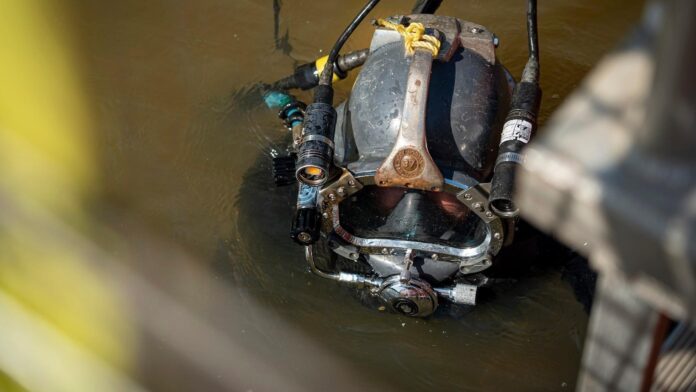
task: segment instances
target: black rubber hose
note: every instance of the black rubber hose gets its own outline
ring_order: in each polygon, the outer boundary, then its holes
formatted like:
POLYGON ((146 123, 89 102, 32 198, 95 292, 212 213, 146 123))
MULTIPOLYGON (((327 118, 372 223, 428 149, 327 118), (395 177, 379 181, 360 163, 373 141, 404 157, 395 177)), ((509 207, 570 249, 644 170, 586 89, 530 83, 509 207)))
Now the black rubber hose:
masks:
POLYGON ((541 90, 539 86, 539 63, 536 0, 528 0, 527 21, 529 58, 523 72, 521 80, 514 89, 512 99, 512 104, 502 131, 498 155, 494 168, 494 173, 491 183, 491 190, 489 198, 490 209, 502 218, 511 218, 516 216, 519 212, 513 201, 513 188, 518 167, 524 160, 523 149, 532 137, 537 127, 537 119, 541 97, 541 90))
POLYGON ((538 41, 537 20, 537 0, 528 0, 527 19, 528 43, 529 57, 534 58, 539 61, 538 41))
POLYGON ((333 143, 336 121, 336 112, 333 106, 333 90, 332 86, 333 74, 333 65, 337 61, 340 50, 352 33, 372 9, 378 4, 380 0, 370 0, 365 5, 342 33, 332 48, 327 58, 326 64, 319 79, 319 84, 315 89, 314 102, 306 108, 303 130, 303 139, 299 147, 296 174, 297 179, 304 184, 314 187, 322 186, 328 179, 329 170, 333 160, 334 147, 333 143))
POLYGON ((443 0, 417 0, 412 10, 411 14, 434 14, 441 4, 443 0))
MULTIPOLYGON (((332 64, 336 63, 339 52, 347 40, 357 27, 372 9, 378 4, 380 0, 369 0, 361 10, 346 28, 333 46, 328 57, 327 64, 332 64)), ((321 75, 319 83, 321 85, 331 85, 333 76, 333 67, 325 67, 321 75)))

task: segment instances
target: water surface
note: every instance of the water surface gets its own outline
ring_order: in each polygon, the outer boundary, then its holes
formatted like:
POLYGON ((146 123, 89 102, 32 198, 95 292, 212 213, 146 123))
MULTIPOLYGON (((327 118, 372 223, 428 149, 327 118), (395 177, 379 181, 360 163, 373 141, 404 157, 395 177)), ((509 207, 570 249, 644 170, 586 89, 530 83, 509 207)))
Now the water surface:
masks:
MULTIPOLYGON (((297 63, 307 62, 325 53, 362 3, 355 1, 282 1, 275 29, 273 1, 199 0, 195 2, 178 2, 125 0, 116 2, 85 2, 79 7, 81 15, 76 26, 83 49, 84 85, 91 94, 98 127, 102 180, 110 214, 124 214, 195 254, 214 279, 234 287, 239 296, 283 317, 336 355, 353 363, 365 379, 393 386, 397 390, 535 391, 573 389, 588 317, 561 276, 561 267, 547 265, 529 269, 496 287, 476 309, 446 311, 424 321, 385 313, 363 306, 351 290, 308 274, 301 249, 289 240, 288 232, 295 190, 274 188, 270 174, 270 152, 283 150, 287 135, 274 114, 263 107, 252 85, 286 76, 297 63)), ((541 0, 538 8, 543 92, 542 122, 549 116, 598 60, 618 42, 640 15, 641 4, 630 0, 608 1, 541 0)), ((500 37, 499 58, 516 76, 520 74, 526 60, 525 1, 445 1, 439 13, 456 16, 488 27, 500 37)), ((406 12, 412 1, 384 1, 369 18, 406 12)), ((347 50, 367 47, 373 28, 366 22, 346 45, 347 50)), ((337 84, 337 102, 346 97, 356 74, 337 84)), ((253 319, 256 309, 250 305, 244 317, 253 319)), ((282 350, 283 343, 270 336, 271 344, 282 350)), ((127 222, 120 229, 128 232, 127 222)))

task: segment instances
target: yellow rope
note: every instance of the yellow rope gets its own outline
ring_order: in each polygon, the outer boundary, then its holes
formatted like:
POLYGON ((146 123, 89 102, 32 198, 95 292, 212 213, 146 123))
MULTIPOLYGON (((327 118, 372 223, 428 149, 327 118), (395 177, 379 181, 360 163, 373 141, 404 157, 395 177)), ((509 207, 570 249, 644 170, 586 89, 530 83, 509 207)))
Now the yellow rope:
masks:
POLYGON ((420 23, 411 23, 406 27, 400 24, 393 23, 383 19, 378 19, 377 22, 378 26, 394 30, 403 36, 405 49, 408 55, 412 55, 416 49, 424 49, 430 51, 433 57, 437 56, 441 43, 436 37, 425 34, 425 27, 420 23))

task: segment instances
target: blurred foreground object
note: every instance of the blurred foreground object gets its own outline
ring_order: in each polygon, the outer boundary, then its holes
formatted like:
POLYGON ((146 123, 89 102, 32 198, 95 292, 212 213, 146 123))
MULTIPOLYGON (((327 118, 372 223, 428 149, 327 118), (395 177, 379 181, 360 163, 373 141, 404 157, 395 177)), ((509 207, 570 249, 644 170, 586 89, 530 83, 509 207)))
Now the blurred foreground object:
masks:
POLYGON ((601 275, 591 320, 578 387, 581 391, 632 391, 643 390, 678 391, 696 390, 696 336, 693 331, 696 321, 696 74, 696 3, 689 1, 652 2, 646 9, 643 24, 624 46, 605 59, 553 117, 544 135, 526 151, 527 163, 520 174, 517 197, 525 218, 564 241, 588 257, 601 275), (667 317, 682 324, 658 351, 667 331, 667 317))
POLYGON ((125 305, 88 261, 83 250, 70 241, 64 230, 89 230, 93 228, 81 205, 91 194, 96 180, 90 135, 90 118, 79 83, 79 68, 72 54, 73 46, 64 7, 54 6, 37 1, 10 1, 3 4, 4 21, 0 26, 0 86, 0 251, 0 385, 5 390, 43 390, 66 391, 94 390, 98 385, 104 391, 137 390, 130 378, 118 373, 130 369, 133 361, 134 337, 125 315, 125 305), (64 222, 64 229, 57 230, 52 222, 64 222))
POLYGON ((180 246, 161 240, 144 229, 142 222, 125 222, 129 218, 120 214, 115 224, 92 212, 88 206, 99 203, 101 181, 93 134, 91 98, 83 87, 78 46, 74 42, 77 13, 68 2, 47 2, 35 0, 10 0, 2 5, 4 20, 0 27, 0 178, 0 388, 4 392, 34 391, 113 392, 156 390, 255 391, 353 390, 385 390, 354 377, 349 367, 283 322, 240 295, 236 289, 220 283, 202 261, 193 259, 180 246), (120 229, 125 226, 136 240, 130 240, 120 229))

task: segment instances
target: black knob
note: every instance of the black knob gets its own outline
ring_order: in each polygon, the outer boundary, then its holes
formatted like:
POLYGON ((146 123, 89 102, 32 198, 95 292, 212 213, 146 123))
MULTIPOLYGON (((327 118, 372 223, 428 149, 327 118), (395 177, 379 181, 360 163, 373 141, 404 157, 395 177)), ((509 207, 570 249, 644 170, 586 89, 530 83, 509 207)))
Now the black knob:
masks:
POLYGON ((307 245, 315 243, 319 239, 320 225, 320 216, 317 207, 311 208, 299 208, 296 210, 291 229, 291 238, 300 245, 307 245))

